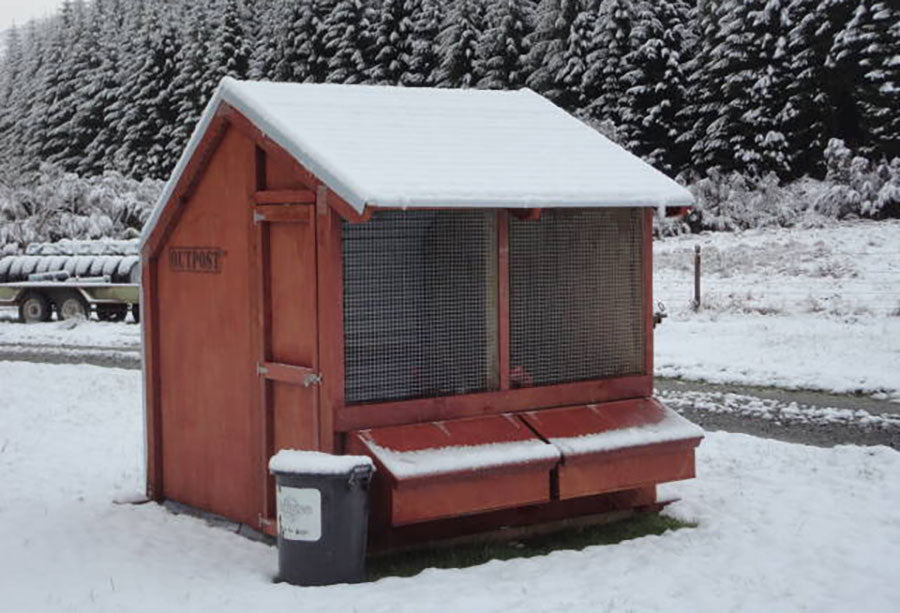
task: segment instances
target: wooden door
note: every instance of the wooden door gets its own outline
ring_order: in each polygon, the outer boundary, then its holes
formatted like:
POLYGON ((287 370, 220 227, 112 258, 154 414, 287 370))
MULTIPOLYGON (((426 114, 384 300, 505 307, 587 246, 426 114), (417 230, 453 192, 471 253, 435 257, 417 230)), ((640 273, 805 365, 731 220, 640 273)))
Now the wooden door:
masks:
MULTIPOLYGON (((260 352, 257 368, 260 379, 261 409, 264 414, 263 446, 265 461, 280 449, 320 450, 318 415, 319 389, 317 338, 315 218, 313 205, 255 205, 253 217, 259 246, 256 266, 259 282, 260 307, 257 328, 260 352)), ((274 517, 274 481, 269 477, 265 493, 263 523, 274 517)))

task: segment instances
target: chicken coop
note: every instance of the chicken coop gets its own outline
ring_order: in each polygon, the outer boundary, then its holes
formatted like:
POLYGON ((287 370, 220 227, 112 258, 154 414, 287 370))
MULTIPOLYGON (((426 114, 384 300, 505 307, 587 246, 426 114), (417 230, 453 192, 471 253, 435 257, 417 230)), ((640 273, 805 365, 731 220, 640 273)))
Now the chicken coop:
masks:
POLYGON ((703 432, 653 397, 652 223, 656 208, 689 206, 693 199, 683 187, 528 89, 512 92, 249 82, 225 79, 212 98, 141 237, 148 494, 209 512, 272 534, 275 530, 274 486, 266 460, 281 448, 368 455, 376 464, 370 531, 373 546, 385 548, 510 526, 536 524, 621 510, 654 508, 657 484, 694 477, 694 452, 703 432))

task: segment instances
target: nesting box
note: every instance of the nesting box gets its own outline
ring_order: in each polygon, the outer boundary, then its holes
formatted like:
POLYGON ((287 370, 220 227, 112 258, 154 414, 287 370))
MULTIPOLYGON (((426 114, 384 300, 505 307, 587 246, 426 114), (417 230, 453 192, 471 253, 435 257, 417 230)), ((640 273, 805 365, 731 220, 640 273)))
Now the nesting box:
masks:
POLYGON ((173 500, 270 532, 275 530, 274 488, 265 465, 273 452, 288 448, 371 455, 378 467, 372 502, 372 540, 382 546, 656 504, 656 484, 694 476, 694 450, 703 432, 652 397, 652 220, 654 207, 689 206, 691 198, 684 188, 534 93, 240 82, 225 78, 209 105, 144 231, 142 257, 149 496, 173 500))

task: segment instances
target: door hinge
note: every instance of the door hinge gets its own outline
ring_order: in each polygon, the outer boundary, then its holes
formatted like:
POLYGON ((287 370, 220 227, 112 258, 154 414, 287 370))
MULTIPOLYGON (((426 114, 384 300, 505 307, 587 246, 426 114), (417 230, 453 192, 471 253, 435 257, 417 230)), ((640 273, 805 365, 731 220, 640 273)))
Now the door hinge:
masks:
POLYGON ((257 363, 256 369, 257 375, 263 375, 268 374, 269 370, 267 367, 260 363, 257 363))
POLYGON ((253 222, 256 224, 261 223, 259 222, 265 221, 265 215, 262 213, 255 211, 253 213, 253 222))
POLYGON ((312 373, 304 376, 303 383, 304 387, 308 387, 312 385, 317 385, 321 384, 322 380, 321 374, 316 373, 312 373))

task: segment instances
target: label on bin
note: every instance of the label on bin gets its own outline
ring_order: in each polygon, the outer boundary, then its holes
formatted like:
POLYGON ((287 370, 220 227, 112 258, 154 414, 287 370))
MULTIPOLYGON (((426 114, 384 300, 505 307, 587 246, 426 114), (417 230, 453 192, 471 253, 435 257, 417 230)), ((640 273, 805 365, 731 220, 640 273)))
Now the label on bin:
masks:
POLYGON ((311 488, 298 488, 277 486, 277 501, 278 529, 281 536, 286 540, 315 541, 320 540, 322 532, 322 521, 321 494, 319 490, 311 488))

